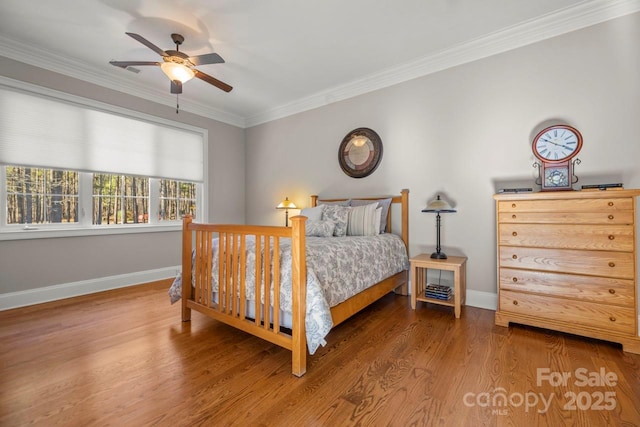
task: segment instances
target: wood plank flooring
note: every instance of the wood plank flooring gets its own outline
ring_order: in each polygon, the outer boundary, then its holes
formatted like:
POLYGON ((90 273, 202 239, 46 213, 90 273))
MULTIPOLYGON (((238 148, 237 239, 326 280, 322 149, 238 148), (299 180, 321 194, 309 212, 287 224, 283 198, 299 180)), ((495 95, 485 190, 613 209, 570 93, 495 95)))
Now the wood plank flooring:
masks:
POLYGON ((166 292, 169 282, 160 282, 35 306, 0 312, 0 426, 89 426, 214 426, 223 425, 258 426, 388 426, 640 426, 640 356, 624 353, 614 344, 522 326, 504 328, 493 325, 494 312, 465 306, 461 319, 455 319, 450 308, 420 303, 414 312, 407 297, 390 294, 331 331, 327 345, 308 358, 308 370, 303 378, 292 377, 289 352, 193 312, 191 323, 181 323, 179 304, 171 306, 166 292), (551 382, 564 373, 566 381, 551 382), (609 384, 602 384, 602 371, 609 384))

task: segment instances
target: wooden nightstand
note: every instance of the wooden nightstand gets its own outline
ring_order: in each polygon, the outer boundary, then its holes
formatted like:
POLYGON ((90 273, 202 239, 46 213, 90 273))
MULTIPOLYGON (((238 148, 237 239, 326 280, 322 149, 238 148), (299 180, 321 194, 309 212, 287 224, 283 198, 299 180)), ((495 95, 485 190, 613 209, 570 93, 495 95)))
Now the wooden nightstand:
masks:
POLYGON ((461 306, 465 304, 466 288, 466 265, 467 257, 450 256, 446 259, 432 259, 429 254, 422 254, 410 259, 411 281, 412 290, 411 297, 411 305, 412 309, 416 309, 416 301, 426 302, 454 307, 454 313, 456 318, 460 318, 461 310, 461 306), (444 300, 425 297, 425 289, 427 269, 434 269, 452 271, 454 276, 454 295, 448 300, 444 300))

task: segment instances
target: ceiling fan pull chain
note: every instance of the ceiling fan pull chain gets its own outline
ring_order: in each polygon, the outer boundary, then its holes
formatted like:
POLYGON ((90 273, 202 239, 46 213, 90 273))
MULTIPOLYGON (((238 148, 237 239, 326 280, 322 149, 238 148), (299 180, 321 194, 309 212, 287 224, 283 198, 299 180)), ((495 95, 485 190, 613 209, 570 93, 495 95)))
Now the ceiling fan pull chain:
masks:
POLYGON ((179 112, 179 94, 176 94, 176 114, 180 113, 179 112))

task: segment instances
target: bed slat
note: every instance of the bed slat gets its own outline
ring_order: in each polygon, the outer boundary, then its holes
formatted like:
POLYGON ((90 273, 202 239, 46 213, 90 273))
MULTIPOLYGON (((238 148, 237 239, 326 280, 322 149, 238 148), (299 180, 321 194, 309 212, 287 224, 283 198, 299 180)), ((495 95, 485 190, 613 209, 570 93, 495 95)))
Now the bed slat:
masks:
MULTIPOLYGON (((240 303, 239 314, 240 318, 245 319, 246 313, 246 307, 245 303, 246 297, 246 291, 244 286, 241 285, 245 283, 246 272, 245 274, 245 268, 240 268, 240 279, 239 283, 240 291, 239 305, 240 303)), ((246 263, 246 253, 245 255, 246 247, 246 238, 244 234, 240 235, 240 265, 245 267, 246 263)))
MULTIPOLYGON (((261 257, 256 256, 255 263, 255 288, 254 292, 255 296, 255 325, 259 327, 260 325, 260 314, 261 306, 260 308, 262 282, 261 277, 261 272, 262 268, 261 257)), ((262 235, 256 235, 255 249, 255 253, 257 254, 261 253, 261 247, 262 235)))
POLYGON ((273 274, 273 318, 272 316, 273 331, 277 333, 280 331, 280 321, 279 317, 280 311, 280 238, 274 238, 274 246, 273 253, 274 251, 273 274))
MULTIPOLYGON (((271 240, 269 236, 265 236, 264 251, 264 257, 263 262, 264 266, 263 291, 263 296, 264 302, 261 303, 263 315, 263 327, 268 330, 270 326, 270 288, 271 266, 271 240)), ((256 252, 256 258, 258 255, 256 252)))

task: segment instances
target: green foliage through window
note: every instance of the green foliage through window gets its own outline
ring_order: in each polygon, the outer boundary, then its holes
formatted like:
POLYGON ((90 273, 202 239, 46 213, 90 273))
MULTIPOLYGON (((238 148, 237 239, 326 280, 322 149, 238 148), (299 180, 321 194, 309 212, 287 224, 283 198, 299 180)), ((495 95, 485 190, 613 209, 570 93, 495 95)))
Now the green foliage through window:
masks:
POLYGON ((36 168, 7 166, 6 171, 7 224, 38 224, 61 223, 78 223, 78 189, 79 181, 78 172, 36 168))
POLYGON ((196 215, 198 183, 127 175, 96 173, 82 173, 75 171, 13 166, 5 166, 6 225, 73 224, 85 225, 142 224, 172 221, 178 221, 186 214, 196 215), (91 184, 90 200, 82 194, 81 188, 86 188, 85 192, 89 191, 88 184, 91 184))
POLYGON ((160 197, 159 220, 180 220, 184 214, 191 214, 195 215, 196 205, 196 184, 193 183, 162 179, 160 182, 160 197))
POLYGON ((106 224, 136 224, 149 222, 149 178, 107 174, 93 174, 93 224, 99 225, 106 224))

